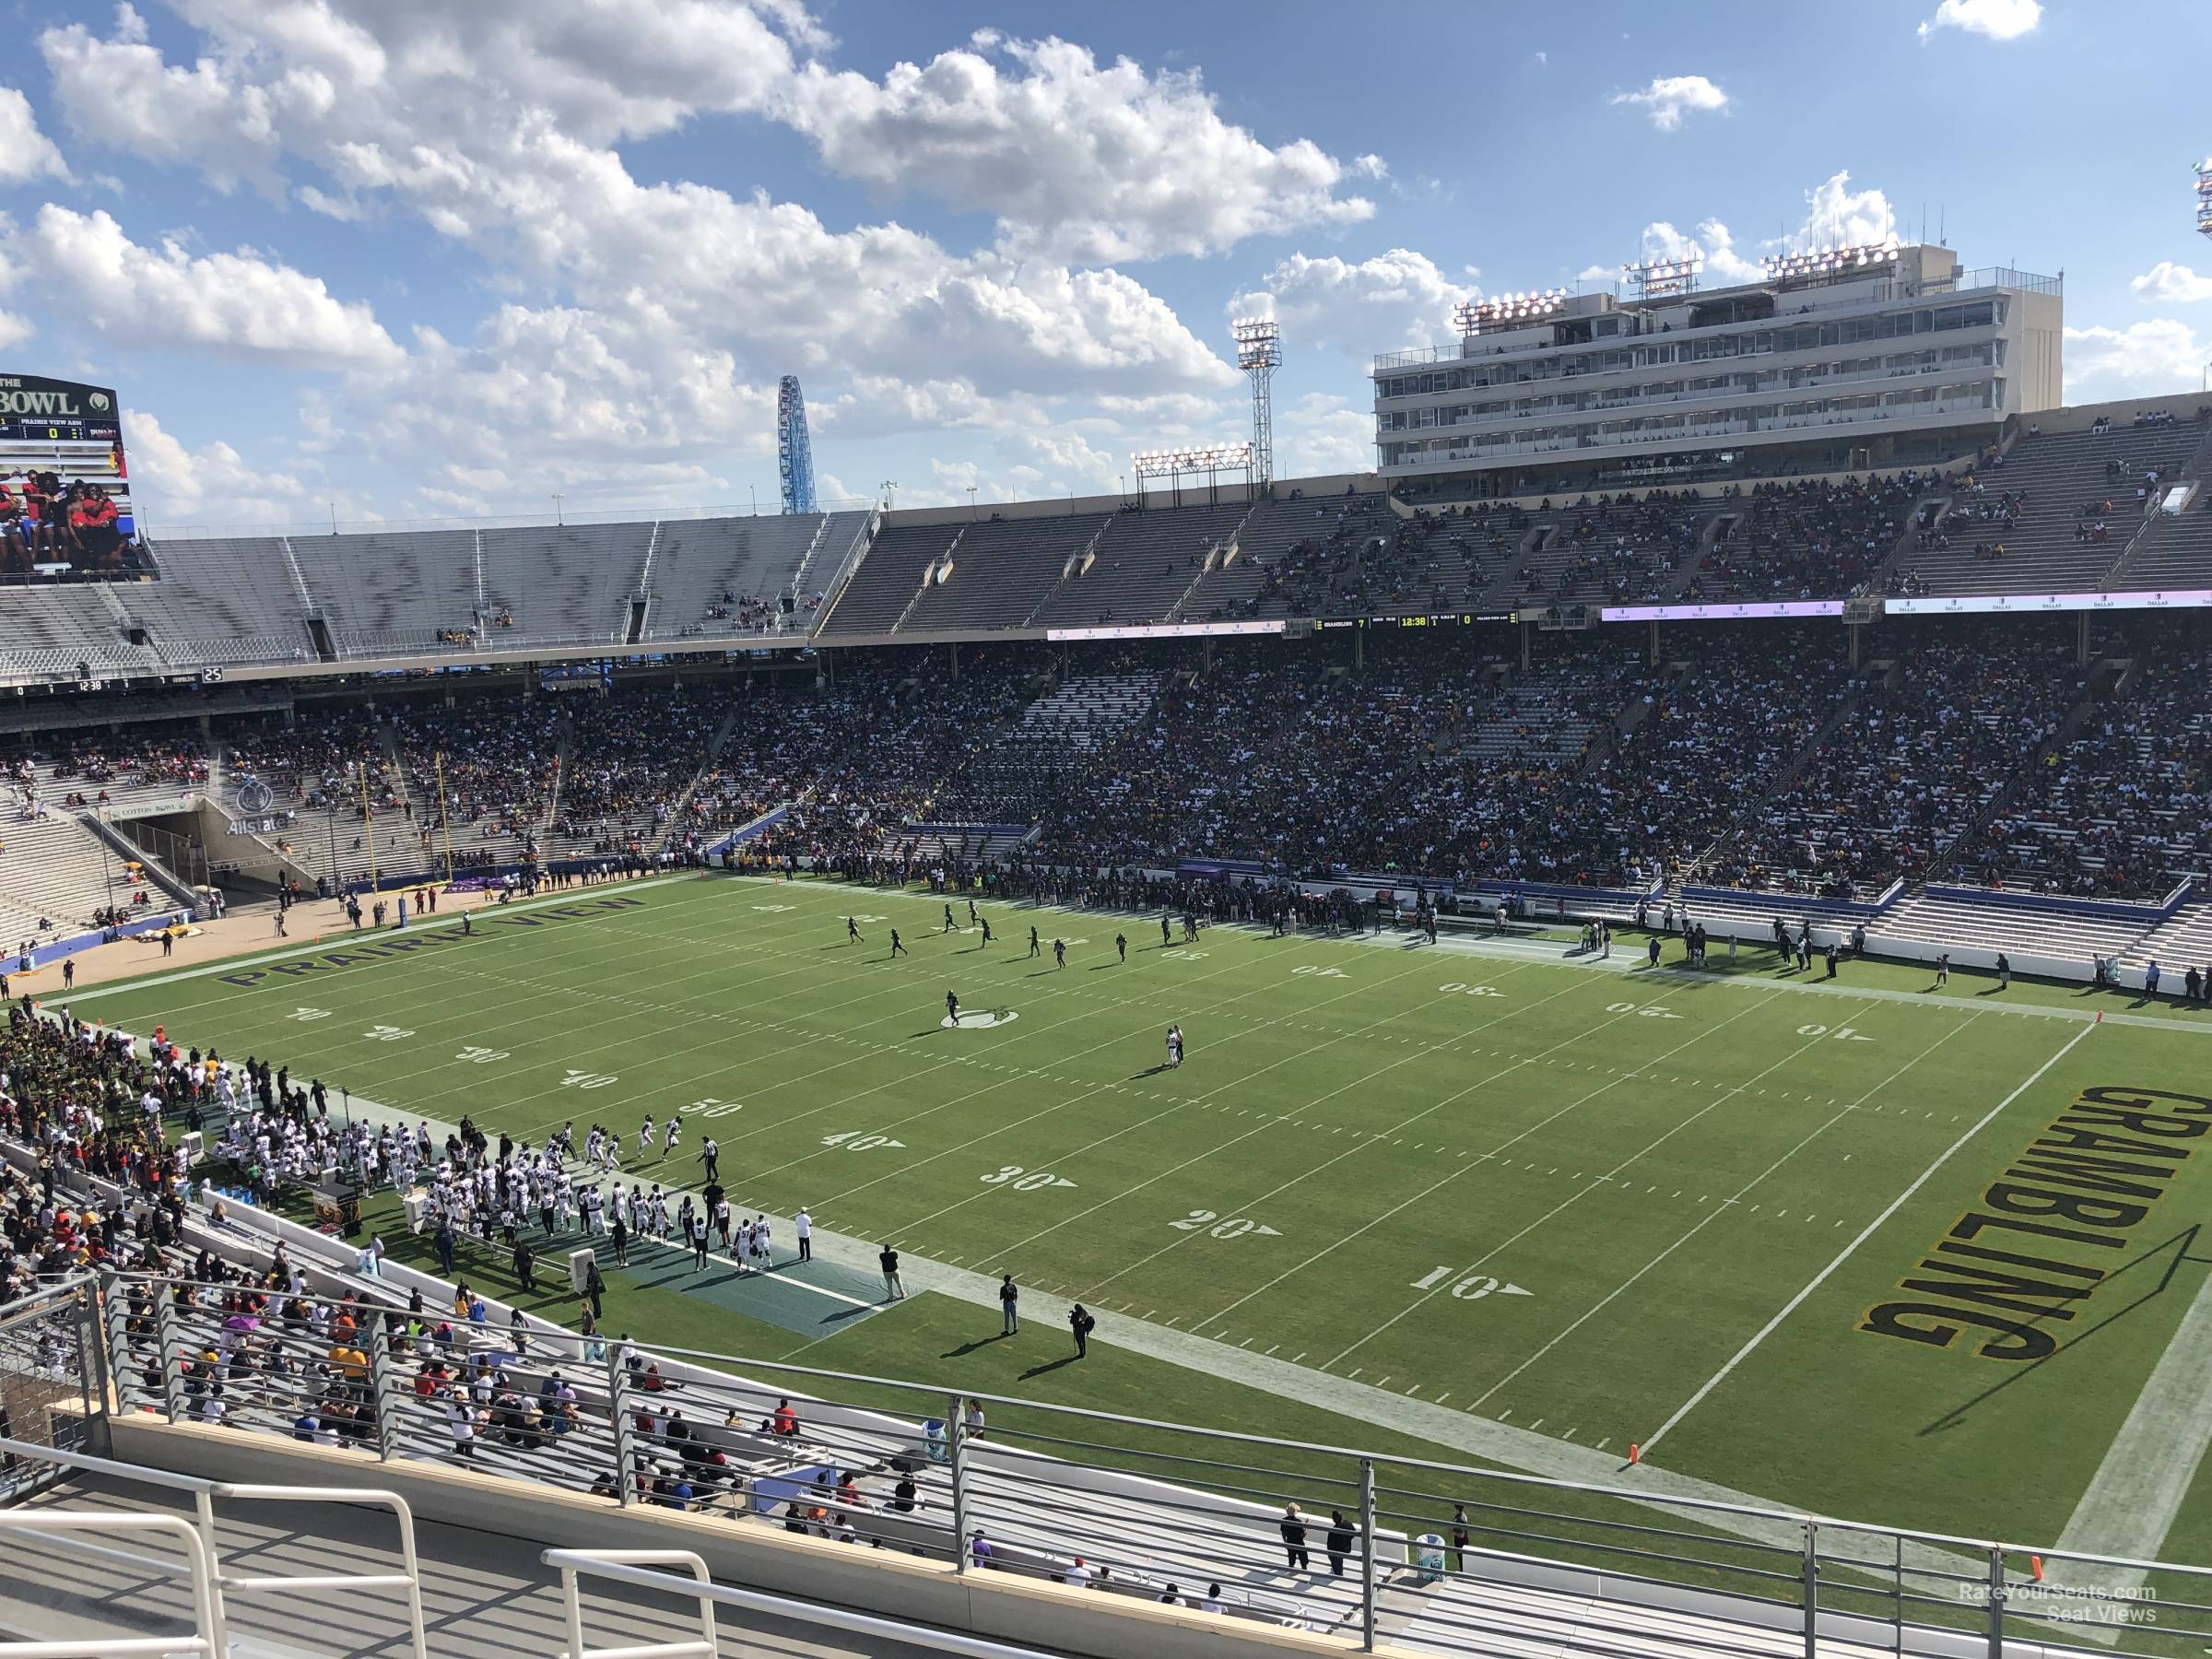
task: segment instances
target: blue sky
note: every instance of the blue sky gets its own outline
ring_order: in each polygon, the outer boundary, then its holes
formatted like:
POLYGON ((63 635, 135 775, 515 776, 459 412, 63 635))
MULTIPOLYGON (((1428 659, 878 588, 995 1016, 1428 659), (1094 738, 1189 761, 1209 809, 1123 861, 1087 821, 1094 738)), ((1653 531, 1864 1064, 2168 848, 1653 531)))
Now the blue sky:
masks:
POLYGON ((825 493, 861 497, 895 479, 900 505, 1112 489, 1133 449, 1241 436, 1247 413, 1226 329, 1243 312, 1277 314, 1287 347, 1277 391, 1279 475, 1370 465, 1365 367, 1371 352, 1448 337, 1451 304, 1467 295, 1599 280, 1637 250, 1703 249, 1712 283, 1775 249, 1942 231, 1968 262, 2065 274, 2069 397, 2080 402, 2194 388, 2212 348, 2212 242, 2194 233, 2190 165, 2212 148, 2201 83, 2212 23, 2203 0, 1865 0, 1849 8, 1760 5, 1057 6, 992 8, 796 0, 142 0, 134 7, 13 2, 16 51, 0 83, 0 335, 17 370, 115 384, 148 523, 216 525, 543 512, 681 511, 773 500, 776 377, 803 377, 825 493))

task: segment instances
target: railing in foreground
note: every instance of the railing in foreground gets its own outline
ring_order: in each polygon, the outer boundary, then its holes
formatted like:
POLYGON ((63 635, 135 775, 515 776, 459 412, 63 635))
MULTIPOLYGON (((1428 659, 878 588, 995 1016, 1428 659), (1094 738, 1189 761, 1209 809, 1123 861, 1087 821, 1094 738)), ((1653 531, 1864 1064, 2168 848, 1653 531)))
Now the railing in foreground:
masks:
POLYGON ((542 1551, 540 1562, 560 1570, 569 1648, 561 1659, 717 1659, 720 1652, 714 1608, 726 1606, 896 1643, 963 1655, 967 1659, 1047 1659, 1040 1651, 714 1583, 698 1553, 681 1550, 552 1549, 542 1551), (697 1601, 701 1625, 700 1638, 599 1649, 585 1648, 578 1575, 594 1576, 697 1601), (653 1566, 681 1566, 688 1569, 690 1579, 643 1570, 653 1566))
MULTIPOLYGON (((0 1512, 0 1521, 34 1535, 48 1526, 63 1524, 90 1531, 102 1522, 124 1527, 136 1521, 148 1530, 181 1530, 191 1542, 185 1571, 192 1578, 195 1618, 210 1655, 229 1653, 226 1595, 296 1596, 302 1592, 400 1590, 406 1604, 410 1644, 415 1659, 429 1659, 412 1511, 405 1499, 394 1492, 364 1488, 247 1484, 219 1482, 0 1437, 0 1456, 38 1460, 65 1469, 186 1494, 194 1500, 194 1520, 172 1516, 76 1516, 49 1509, 0 1512), (364 1505, 390 1511, 397 1523, 403 1571, 395 1574, 233 1575, 221 1571, 213 1505, 216 1500, 364 1505)), ((166 1653, 176 1650, 176 1639, 142 1643, 101 1641, 99 1652, 166 1653)), ((106 1549, 100 1553, 167 1576, 179 1572, 172 1562, 106 1549)), ((84 1645, 32 1643, 0 1647, 0 1654, 88 1651, 84 1645)))
MULTIPOLYGON (((0 1434, 42 1448, 83 1453, 98 1445, 106 1406, 106 1390, 99 1376, 97 1314, 91 1279, 81 1277, 46 1288, 0 1309, 0 1434)), ((0 1454, 0 1502, 12 1501, 52 1481, 53 1464, 0 1454)))
POLYGON ((183 1551, 192 1591, 194 1634, 142 1638, 102 1637, 94 1641, 0 1641, 0 1654, 29 1659, 65 1655, 173 1655, 189 1653, 221 1659, 229 1651, 220 1630, 211 1562, 198 1529, 178 1515, 85 1513, 44 1510, 0 1512, 0 1545, 25 1535, 74 1554, 128 1559, 135 1563, 175 1571, 170 1563, 54 1535, 163 1533, 175 1536, 183 1551))
POLYGON ((1784 1511, 1675 1495, 1658 1471, 1639 1471, 1616 1487, 1580 1484, 985 1395, 967 1397, 848 1373, 670 1348, 651 1352, 533 1324, 524 1332, 435 1314, 409 1323, 395 1303, 304 1299, 250 1312, 217 1287, 111 1277, 105 1313, 117 1408, 489 1473, 569 1491, 935 1559, 959 1572, 1006 1572, 1336 1636, 1370 1648, 1382 1637, 1448 1653, 1492 1652, 1502 1642, 1567 1643, 1592 1656, 1645 1652, 1660 1618, 1677 1652, 1767 1655, 1842 1641, 1930 1659, 1997 1659, 2006 1644, 2091 1640, 2119 1659, 2198 1659, 2212 1639, 2212 1570, 1826 1520, 1784 1511))

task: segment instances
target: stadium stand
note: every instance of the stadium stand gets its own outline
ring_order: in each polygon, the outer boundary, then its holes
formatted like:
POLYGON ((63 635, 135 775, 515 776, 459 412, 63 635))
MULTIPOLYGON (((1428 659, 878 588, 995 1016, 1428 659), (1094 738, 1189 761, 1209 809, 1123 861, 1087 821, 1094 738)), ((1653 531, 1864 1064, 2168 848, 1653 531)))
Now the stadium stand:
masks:
POLYGON ((1620 863, 1627 869, 1680 876, 1801 754, 1816 735, 1846 677, 1841 640, 1806 629, 1731 628, 1715 634, 1653 700, 1646 716, 1629 726, 1594 774, 1600 819, 1622 850, 1620 863))
POLYGON ((889 632, 918 599, 925 583, 957 543, 966 526, 928 524, 887 526, 875 539, 830 606, 819 630, 829 637, 873 636, 889 632))
POLYGON ((1053 802, 1068 799, 1102 753, 1147 715, 1159 693, 1158 675, 1127 672, 1087 674, 1069 677, 1023 710, 1019 718, 975 751, 932 800, 928 810, 940 824, 1031 825, 1053 802))
POLYGON ((484 529, 477 535, 486 643, 503 649, 547 642, 620 643, 627 635, 629 600, 638 591, 653 527, 648 523, 484 529))
POLYGON ((18 797, 0 825, 0 970, 9 969, 21 952, 54 937, 101 928, 116 910, 127 916, 157 913, 168 901, 160 891, 131 877, 115 853, 73 813, 41 804, 34 809, 18 797))
POLYGON ((2171 916, 2141 934, 2117 953, 2122 966, 2137 973, 2154 959, 2180 973, 2192 964, 2212 976, 2212 903, 2196 902, 2181 906, 2171 916))
POLYGON ((117 597, 108 584, 88 587, 31 587, 7 590, 0 606, 0 664, 5 664, 5 678, 15 683, 65 682, 158 672, 160 664, 150 647, 131 641, 117 597))
POLYGON ((1907 540, 1919 502, 1945 489, 1942 478, 1909 472, 1887 477, 1763 484, 1727 503, 1726 533, 1706 551, 1681 595, 1692 601, 1806 600, 1841 597, 1880 577, 1907 540))
POLYGON ((1639 500, 1627 495, 1585 497, 1564 506, 1543 501, 1534 512, 1492 512, 1488 518, 1504 517, 1504 526, 1491 528, 1489 551, 1502 565, 1482 599, 1491 608, 1588 603, 1627 604, 1662 599, 1672 594, 1723 504, 1690 492, 1653 492, 1639 500), (1519 530, 1518 541, 1509 549, 1499 543, 1519 530))
POLYGON ((1111 518, 1088 559, 1070 558, 1065 573, 1035 609, 1031 620, 1039 626, 1100 626, 1149 622, 1174 615, 1183 598, 1224 556, 1252 507, 1241 502, 1183 509, 1128 509, 1111 518))
POLYGON ((122 588, 118 595, 127 611, 148 629, 163 660, 176 665, 259 661, 289 663, 316 657, 306 619, 320 610, 309 594, 287 537, 211 537, 166 539, 147 548, 159 560, 163 581, 122 588), (265 658, 241 653, 241 641, 265 640, 277 643, 265 658))
POLYGON ((958 542, 947 552, 949 567, 924 589, 902 626, 914 632, 982 631, 1024 625, 1061 582, 1069 561, 1090 559, 1112 515, 1079 514, 972 521, 960 528, 958 542))
POLYGON ((2205 438, 2175 483, 2189 491, 2178 512, 2157 514, 2151 526, 2130 547, 2121 563, 2109 574, 2105 584, 2112 589, 2197 589, 2212 586, 2212 488, 2206 482, 2212 474, 2212 418, 2204 422, 2205 438))
POLYGON ((1912 562, 1932 594, 2088 592, 2100 589, 2132 534, 2142 525, 2155 479, 2171 479, 2206 437, 2206 422, 2201 418, 2046 433, 2030 430, 2004 454, 1962 480, 1947 525, 1949 546, 1918 552, 1912 562))
POLYGON ((2117 956, 2146 932, 2142 920, 2067 914, 1985 903, 1972 903, 1922 892, 1906 898, 1881 918, 1876 933, 1893 945, 1919 944, 1930 957, 1940 951, 2030 952, 2088 964, 2093 958, 2117 956))
POLYGON ((547 830, 546 854, 549 859, 658 851, 738 705, 726 684, 704 688, 646 688, 568 698, 564 706, 571 724, 570 759, 563 777, 558 813, 547 830))
POLYGON ((1988 630, 1939 640, 1920 635, 1896 663, 1877 667, 1788 790, 1771 794, 1713 856, 1705 873, 1720 883, 1861 897, 1896 874, 1921 870, 1967 831, 2017 769, 2051 736, 2081 691, 2082 678, 2048 629, 2025 628, 2007 634, 2001 648, 1988 630))
POLYGON ((351 657, 422 653, 462 648, 476 635, 481 608, 475 578, 476 534, 463 529, 287 537, 279 550, 296 561, 308 592, 318 603, 340 655, 351 657))
POLYGON ((1953 873, 1992 886, 2081 895, 2152 899, 2163 896, 2181 879, 2212 869, 2212 831, 2205 818, 2212 798, 2212 715, 2204 694, 2212 654, 2179 629, 2159 630, 2163 650, 2139 667, 2125 695, 2100 702, 2069 738, 2023 776, 2018 791, 1960 853, 1953 873))
POLYGON ((735 633, 760 633, 812 625, 823 597, 818 585, 794 592, 803 572, 828 576, 842 564, 872 516, 865 512, 726 519, 664 520, 653 527, 644 582, 653 603, 648 627, 653 638, 672 640, 735 633))

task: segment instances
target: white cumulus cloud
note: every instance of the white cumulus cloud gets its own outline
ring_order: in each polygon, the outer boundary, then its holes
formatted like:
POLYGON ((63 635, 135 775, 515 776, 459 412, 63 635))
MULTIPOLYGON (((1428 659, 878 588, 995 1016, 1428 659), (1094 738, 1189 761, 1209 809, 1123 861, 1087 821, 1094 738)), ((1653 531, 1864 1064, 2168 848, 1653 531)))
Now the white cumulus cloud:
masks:
POLYGON ((794 78, 788 101, 792 118, 835 171, 879 187, 932 196, 961 210, 991 213, 1008 249, 1085 264, 1215 253, 1253 235, 1355 223, 1372 217, 1372 202, 1339 190, 1349 179, 1383 179, 1388 170, 1377 156, 1340 162, 1304 138, 1273 146, 1225 119, 1195 74, 1151 73, 1124 57, 1102 65, 1087 48, 1057 39, 1024 42, 985 34, 979 44, 946 51, 924 65, 898 63, 881 79, 810 65, 794 78))
POLYGON ((2041 0, 1942 0, 1936 13, 1919 26, 1917 33, 1924 42, 1938 30, 1950 29, 2002 41, 2018 39, 2038 28, 2043 8, 2041 0))
POLYGON ((2147 300, 2175 302, 2194 302, 2212 300, 2212 275, 2199 275, 2190 266, 2169 261, 2161 261, 2149 271, 2132 279, 2131 287, 2135 292, 2147 300))
POLYGON ((66 177, 68 170, 59 149, 41 132, 27 97, 19 89, 0 86, 0 182, 21 183, 45 176, 66 177))
MULTIPOLYGON (((1669 221, 1652 221, 1641 232, 1643 258, 1675 260, 1702 254, 1707 280, 1729 283, 1755 282, 1766 274, 1757 256, 1759 250, 1794 252, 1889 242, 1897 238, 1897 220, 1893 206, 1878 187, 1853 191, 1849 171, 1840 171, 1805 193, 1806 210, 1797 228, 1783 237, 1747 246, 1739 243, 1731 228, 1716 218, 1705 218, 1686 232, 1669 221)), ((1586 279, 1603 269, 1594 265, 1583 274, 1586 279)))
POLYGON ((1424 254, 1400 247, 1362 261, 1294 253, 1277 263, 1251 288, 1240 290, 1228 303, 1230 315, 1270 314, 1283 325, 1288 350, 1308 342, 1333 346, 1357 356, 1440 337, 1449 330, 1453 305, 1480 290, 1451 277, 1424 254))
POLYGON ((1658 130, 1665 132, 1678 128, 1687 114, 1724 112, 1731 100, 1722 88, 1703 75, 1656 77, 1641 91, 1615 93, 1608 101, 1615 106, 1630 106, 1643 109, 1658 130))
POLYGON ((2175 318, 2144 320, 2124 328, 2092 326, 2065 328, 2065 394, 2069 402, 2093 402, 2128 396, 2185 392, 2198 385, 2212 343, 2199 339, 2190 325, 2175 318))
POLYGON ((130 461, 133 496, 148 527, 159 533, 165 525, 281 522, 297 517, 310 500, 305 483, 292 473, 254 467, 229 443, 218 440, 195 450, 165 429, 154 413, 126 405, 121 418, 124 443, 130 461))
POLYGON ((337 300, 322 280, 251 250, 195 256, 172 239, 155 249, 135 244, 104 209, 86 216, 50 202, 9 250, 24 269, 66 295, 70 310, 112 343, 133 347, 196 349, 323 366, 395 357, 398 349, 366 303, 337 300))

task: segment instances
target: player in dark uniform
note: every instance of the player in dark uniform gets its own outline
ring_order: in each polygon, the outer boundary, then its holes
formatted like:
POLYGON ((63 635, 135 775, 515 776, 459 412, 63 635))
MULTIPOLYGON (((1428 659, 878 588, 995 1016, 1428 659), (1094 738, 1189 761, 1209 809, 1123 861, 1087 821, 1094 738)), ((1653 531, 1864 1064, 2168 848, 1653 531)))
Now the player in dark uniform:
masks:
POLYGON ((1160 927, 1163 949, 1171 945, 1171 925, 1169 918, 1164 912, 1160 919, 1160 927))
POLYGON ((980 919, 974 900, 971 898, 967 901, 968 913, 971 925, 976 925, 980 919))
POLYGON ((909 954, 903 946, 898 932, 894 927, 890 934, 891 954, 893 959, 904 954, 909 954))
POLYGON ((994 941, 994 935, 987 918, 979 918, 978 922, 982 934, 982 940, 983 947, 988 947, 994 941))
POLYGON ((1053 947, 1056 967, 1065 968, 1065 941, 1057 938, 1053 942, 1053 947))
POLYGON ((948 903, 944 906, 943 916, 943 932, 947 934, 956 930, 956 926, 952 908, 948 903))
POLYGON ((1032 924, 1029 935, 1029 958, 1033 959, 1041 955, 1041 944, 1039 931, 1032 924))
POLYGON ((1125 964, 1127 948, 1127 941, 1125 935, 1118 933, 1115 939, 1118 959, 1121 962, 1125 964))
POLYGON ((946 996, 948 1022, 957 1026, 959 1019, 959 1000, 955 993, 948 990, 946 996))
POLYGON ((863 942, 863 936, 859 931, 854 918, 848 916, 846 923, 848 942, 863 942))

